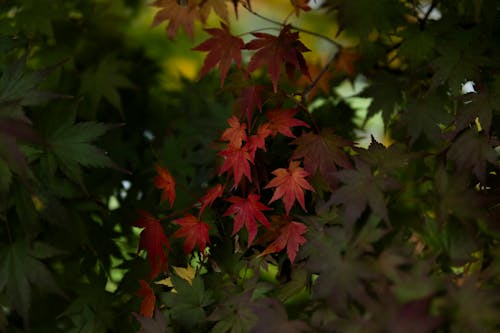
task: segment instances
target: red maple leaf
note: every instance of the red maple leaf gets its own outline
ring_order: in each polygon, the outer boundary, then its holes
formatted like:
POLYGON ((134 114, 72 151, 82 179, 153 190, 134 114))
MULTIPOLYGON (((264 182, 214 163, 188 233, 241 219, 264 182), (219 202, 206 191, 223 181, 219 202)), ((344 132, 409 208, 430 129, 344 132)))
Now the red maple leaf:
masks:
POLYGON ((299 111, 296 109, 277 109, 266 112, 266 114, 269 120, 269 127, 274 137, 278 132, 288 137, 295 138, 295 135, 291 131, 291 127, 301 126, 308 127, 310 126, 303 121, 298 119, 294 118, 295 114, 299 111))
POLYGON ((185 254, 190 253, 194 248, 196 244, 203 255, 207 243, 210 243, 209 235, 208 231, 209 229, 209 225, 190 214, 187 214, 183 217, 178 219, 172 222, 182 227, 173 234, 173 237, 177 238, 181 238, 185 237, 184 246, 184 250, 185 254))
POLYGON ((152 278, 156 277, 167 265, 167 251, 170 247, 159 220, 154 218, 152 215, 144 211, 139 211, 140 217, 132 223, 135 227, 145 228, 141 231, 138 250, 146 250, 152 269, 150 276, 152 278))
POLYGON ((305 211, 306 211, 304 199, 304 190, 309 190, 314 192, 314 189, 305 178, 309 173, 299 166, 300 162, 298 161, 291 161, 289 165, 288 169, 280 168, 272 172, 276 177, 271 180, 264 188, 276 188, 272 198, 268 203, 271 203, 278 199, 282 198, 283 202, 284 202, 286 214, 289 215, 290 210, 296 199, 305 211))
POLYGON ((251 33, 257 38, 246 44, 245 48, 251 50, 257 50, 250 60, 247 68, 250 73, 266 65, 273 84, 273 89, 276 93, 278 81, 281 71, 282 64, 285 64, 286 70, 290 80, 292 82, 295 69, 299 69, 303 74, 310 78, 306 62, 301 52, 311 51, 298 39, 298 32, 291 32, 291 26, 285 25, 278 36, 268 34, 259 32, 251 33))
POLYGON ((261 149, 265 151, 266 151, 265 140, 268 136, 272 134, 272 132, 269 128, 269 123, 262 123, 264 124, 260 124, 257 130, 257 133, 248 137, 248 150, 253 160, 257 149, 261 149))
POLYGON ((194 21, 199 20, 205 22, 207 14, 200 12, 198 5, 193 1, 163 0, 158 0, 151 4, 151 6, 161 8, 154 17, 152 25, 153 27, 158 25, 164 21, 169 21, 166 29, 167 31, 167 35, 170 39, 174 38, 178 31, 180 26, 182 26, 188 35, 192 38, 194 31, 194 21))
POLYGON ((260 85, 252 85, 244 88, 241 92, 237 103, 240 111, 244 114, 247 120, 248 125, 251 126, 251 122, 253 117, 253 114, 256 107, 261 113, 262 111, 263 102, 261 95, 264 89, 264 87, 260 85))
POLYGON ((159 175, 155 177, 154 182, 155 187, 163 190, 161 198, 161 202, 168 200, 172 208, 176 196, 175 187, 176 184, 174 179, 168 170, 156 164, 155 163, 155 168, 158 174, 159 175))
POLYGON ((143 280, 139 280, 140 288, 136 294, 143 299, 140 306, 140 314, 145 317, 152 318, 155 306, 156 299, 155 294, 153 290, 147 282, 143 280))
POLYGON ((305 133, 291 143, 298 146, 290 159, 297 159, 304 158, 304 168, 310 175, 314 175, 318 171, 323 178, 328 182, 330 186, 335 187, 337 183, 336 178, 334 174, 337 170, 337 166, 344 168, 351 168, 352 166, 346 154, 341 149, 344 147, 353 146, 352 142, 341 137, 334 135, 332 130, 325 130, 320 134, 310 133, 305 133))
POLYGON ((241 148, 243 141, 247 140, 246 128, 247 128, 246 124, 242 124, 237 117, 233 116, 227 120, 228 125, 229 123, 230 128, 226 129, 221 136, 221 140, 229 141, 229 145, 237 148, 241 148))
POLYGON ((244 225, 248 232, 248 245, 250 246, 254 239, 257 233, 257 225, 256 221, 258 221, 267 227, 272 228, 268 220, 262 211, 270 210, 272 209, 260 202, 260 195, 256 194, 250 194, 247 198, 243 198, 235 196, 231 197, 225 200, 233 204, 225 211, 224 216, 233 216, 234 221, 232 235, 235 235, 244 225))
POLYGON ((230 32, 226 24, 221 22, 222 29, 203 29, 213 36, 196 47, 192 50, 203 51, 207 51, 209 52, 206 57, 202 68, 200 72, 200 77, 204 76, 207 72, 218 64, 219 64, 219 70, 221 77, 221 81, 220 86, 222 87, 228 71, 233 60, 238 67, 241 68, 242 57, 241 50, 244 46, 244 42, 241 38, 233 36, 230 32))
POLYGON ((220 175, 227 171, 231 170, 234 177, 235 185, 236 188, 241 180, 244 174, 251 183, 251 175, 250 166, 249 162, 253 163, 252 157, 250 154, 246 145, 240 148, 229 145, 227 149, 219 152, 218 155, 224 156, 225 160, 219 172, 219 176, 220 175))
POLYGON ((287 254, 291 262, 293 263, 295 258, 298 251, 299 246, 305 243, 306 239, 302 235, 307 231, 307 227, 303 224, 298 222, 292 221, 287 217, 283 217, 284 220, 287 220, 287 223, 281 227, 278 232, 279 236, 258 256, 260 257, 269 254, 279 252, 286 247, 287 249, 287 254))
POLYGON ((214 201, 218 198, 222 196, 224 189, 222 185, 221 184, 217 184, 216 186, 208 190, 206 194, 200 199, 201 205, 201 206, 198 217, 199 218, 204 210, 207 206, 211 206, 214 201))

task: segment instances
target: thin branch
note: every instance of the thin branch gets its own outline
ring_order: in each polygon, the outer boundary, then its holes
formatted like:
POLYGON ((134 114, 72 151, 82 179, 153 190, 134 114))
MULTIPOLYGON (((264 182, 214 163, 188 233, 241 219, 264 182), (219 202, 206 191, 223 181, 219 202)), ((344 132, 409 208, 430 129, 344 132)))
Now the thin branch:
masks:
POLYGON ((279 22, 264 16, 254 11, 246 6, 243 7, 249 12, 255 16, 260 18, 270 23, 272 23, 281 26, 288 25, 294 30, 317 37, 324 40, 337 47, 338 48, 342 48, 342 45, 336 41, 324 35, 320 34, 316 32, 301 28, 291 24, 287 24, 279 22))
POLYGON ((438 2, 437 0, 432 0, 431 3, 431 4, 424 16, 420 21, 420 29, 423 30, 425 29, 425 26, 431 13, 435 8, 437 6, 438 2))
POLYGON ((318 75, 303 91, 301 95, 302 102, 306 101, 307 95, 317 84, 324 74, 328 71, 329 67, 333 64, 337 57, 339 53, 340 52, 337 52, 322 69, 320 73, 318 75))

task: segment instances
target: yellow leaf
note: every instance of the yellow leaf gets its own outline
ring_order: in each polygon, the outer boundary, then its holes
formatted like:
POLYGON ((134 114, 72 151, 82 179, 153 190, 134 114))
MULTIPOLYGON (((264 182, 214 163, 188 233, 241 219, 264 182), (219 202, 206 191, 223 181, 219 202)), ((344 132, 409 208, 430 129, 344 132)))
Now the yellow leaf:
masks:
POLYGON ((194 269, 190 266, 185 267, 187 268, 173 266, 174 271, 176 275, 185 280, 191 285, 196 273, 194 269))
POLYGON ((168 277, 159 281, 156 281, 155 284, 164 285, 168 287, 173 287, 173 284, 170 277, 168 277))

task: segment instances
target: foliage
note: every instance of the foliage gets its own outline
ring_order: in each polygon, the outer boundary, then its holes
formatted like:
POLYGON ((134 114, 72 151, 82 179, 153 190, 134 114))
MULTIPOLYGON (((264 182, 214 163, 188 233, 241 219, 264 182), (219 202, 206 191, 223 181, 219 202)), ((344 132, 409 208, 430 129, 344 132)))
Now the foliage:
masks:
MULTIPOLYGON (((304 1, 291 1, 281 23, 268 18, 261 1, 159 0, 151 4, 157 13, 150 23, 154 26, 165 23, 169 39, 182 37, 181 26, 190 38, 203 32, 194 28, 203 24, 206 40, 189 47, 206 57, 197 82, 182 78, 180 88, 166 90, 161 83, 161 60, 150 53, 153 43, 134 41, 128 26, 147 6, 139 1, 13 0, 0 3, 0 218, 0 331, 39 332, 379 332, 470 332, 499 330, 500 284, 498 137, 500 82, 500 50, 494 38, 500 31, 500 7, 494 0, 424 1, 372 1, 326 0, 317 13, 304 1), (386 137, 375 139, 365 148, 358 144, 363 124, 380 112, 386 137), (302 41, 305 34, 328 43, 336 51, 317 68, 308 59, 320 51, 302 41), (300 27, 300 18, 326 16, 338 30, 334 36, 300 27), (243 14, 261 18, 274 28, 261 27, 237 36, 233 31, 243 14), (339 92, 344 85, 353 86, 354 97, 370 98, 365 119, 359 119, 352 97, 339 92), (209 27, 210 17, 220 20, 220 28, 209 27), (299 24, 291 23, 294 13, 299 24)), ((167 54, 182 41, 164 41, 167 54)))

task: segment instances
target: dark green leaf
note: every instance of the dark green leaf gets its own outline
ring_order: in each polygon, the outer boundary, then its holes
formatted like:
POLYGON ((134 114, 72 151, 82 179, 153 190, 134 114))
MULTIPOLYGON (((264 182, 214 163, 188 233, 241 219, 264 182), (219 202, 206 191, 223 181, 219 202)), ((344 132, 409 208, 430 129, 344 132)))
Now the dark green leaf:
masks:
MULTIPOLYGON (((0 254, 0 290, 5 291, 13 307, 22 317, 25 322, 28 322, 32 296, 32 286, 40 287, 40 290, 54 293, 63 294, 47 267, 37 258, 53 256, 57 252, 44 250, 41 255, 34 252, 27 242, 17 242, 4 248, 0 254)), ((37 247, 47 248, 46 244, 40 243, 37 247)))

